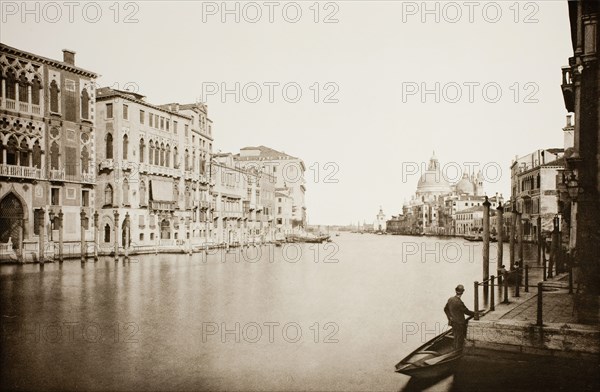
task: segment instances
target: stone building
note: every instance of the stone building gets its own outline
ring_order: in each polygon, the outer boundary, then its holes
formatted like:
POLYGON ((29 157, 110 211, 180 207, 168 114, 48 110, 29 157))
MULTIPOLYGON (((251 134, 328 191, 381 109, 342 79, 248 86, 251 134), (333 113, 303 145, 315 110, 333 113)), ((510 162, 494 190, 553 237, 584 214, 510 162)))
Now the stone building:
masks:
POLYGON ((386 231, 386 222, 385 215, 381 207, 380 208, 379 212, 377 215, 375 221, 373 225, 373 231, 376 232, 381 233, 385 233, 386 231))
POLYGON ((212 144, 202 143, 209 140, 205 107, 200 105, 197 110, 191 107, 186 111, 164 105, 152 105, 140 94, 108 88, 100 88, 96 100, 98 194, 96 205, 100 214, 98 222, 100 249, 117 253, 134 247, 136 251, 175 250, 185 247, 200 246, 212 239, 209 161, 212 144))
POLYGON ((400 230, 407 234, 426 234, 449 235, 455 234, 454 222, 456 213, 462 209, 470 208, 477 203, 483 203, 484 186, 482 173, 463 173, 460 180, 453 184, 446 178, 445 173, 434 153, 426 169, 420 176, 415 194, 410 200, 403 205, 402 217, 397 217, 404 223, 394 222, 393 227, 404 227, 400 230))
POLYGON ((94 189, 95 180, 94 159, 96 147, 94 121, 95 84, 96 74, 75 65, 75 52, 63 49, 63 61, 54 60, 5 45, 0 43, 0 259, 29 261, 48 257, 58 252, 60 256, 73 252, 80 252, 81 239, 93 241, 93 215, 96 195, 94 189))
POLYGON ((292 199, 292 214, 291 223, 294 228, 304 228, 306 225, 306 207, 305 203, 306 183, 304 175, 306 169, 304 163, 301 159, 262 145, 257 147, 246 147, 241 149, 239 154, 235 157, 242 167, 248 168, 251 167, 257 168, 271 174, 275 179, 275 184, 276 188, 287 188, 292 199))
POLYGON ((512 194, 511 199, 514 204, 514 208, 521 213, 521 218, 523 222, 523 240, 528 241, 536 241, 540 232, 544 235, 549 235, 553 228, 553 219, 558 213, 557 185, 556 181, 557 175, 564 169, 563 148, 553 148, 551 149, 541 149, 514 160, 511 166, 511 184, 512 194), (541 227, 538 227, 538 217, 541 217, 541 227))
POLYGON ((599 55, 600 29, 599 25, 600 13, 600 1, 568 1, 573 56, 569 58, 568 65, 562 68, 562 87, 566 111, 574 114, 573 139, 573 146, 565 151, 565 160, 566 166, 562 183, 563 191, 561 197, 563 216, 566 222, 566 229, 563 234, 569 237, 569 251, 576 262, 580 263, 586 287, 590 291, 596 293, 600 292, 600 260, 597 256, 598 243, 600 242, 600 176, 600 78, 599 55))

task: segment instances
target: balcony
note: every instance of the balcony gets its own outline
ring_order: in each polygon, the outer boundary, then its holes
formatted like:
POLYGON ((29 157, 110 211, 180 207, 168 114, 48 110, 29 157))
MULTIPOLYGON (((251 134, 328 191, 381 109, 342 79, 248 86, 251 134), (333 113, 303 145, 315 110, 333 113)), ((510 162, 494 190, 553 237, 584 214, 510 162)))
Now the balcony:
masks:
POLYGON ((202 184, 207 184, 209 183, 209 179, 206 175, 200 174, 198 178, 199 178, 199 182, 202 184))
POLYGON ((191 171, 185 171, 184 176, 185 180, 193 180, 195 177, 193 172, 191 171))
POLYGON ((99 171, 101 172, 105 170, 109 171, 114 169, 114 160, 112 159, 105 159, 99 162, 99 171))
POLYGON ((94 173, 82 173, 81 178, 81 182, 84 183, 94 184, 96 180, 95 175, 94 173))
POLYGON ((50 169, 48 175, 48 179, 51 181, 65 181, 65 173, 64 169, 50 169))
POLYGON ((210 205, 211 203, 207 201, 200 201, 199 204, 200 208, 204 210, 206 210, 210 208, 210 205))
POLYGON ((17 101, 10 99, 6 99, 1 101, 2 103, 1 108, 14 111, 21 113, 27 113, 32 114, 41 115, 41 109, 40 105, 30 104, 27 102, 23 102, 17 101))
POLYGON ((159 201, 151 200, 150 199, 149 204, 150 209, 160 211, 174 211, 176 208, 176 202, 172 201, 159 201))
POLYGON ((569 112, 575 112, 574 87, 572 76, 572 69, 570 66, 562 67, 562 82, 561 86, 566 109, 569 112))
POLYGON ((0 164, 0 176, 6 176, 18 178, 38 179, 42 179, 42 170, 35 167, 29 167, 13 165, 5 164, 0 164))

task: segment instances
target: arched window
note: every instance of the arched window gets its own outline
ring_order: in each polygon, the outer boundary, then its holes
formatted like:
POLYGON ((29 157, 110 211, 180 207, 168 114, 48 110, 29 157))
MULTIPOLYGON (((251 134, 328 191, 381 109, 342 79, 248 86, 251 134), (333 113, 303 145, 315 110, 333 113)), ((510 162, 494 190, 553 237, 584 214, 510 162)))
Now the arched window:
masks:
POLYGON ((81 118, 84 119, 89 119, 89 104, 90 100, 89 95, 86 88, 85 87, 82 91, 81 96, 81 118))
POLYGON ((122 191, 122 199, 123 205, 129 205, 129 190, 130 192, 129 184, 127 179, 125 179, 123 180, 122 191))
POLYGON ((17 81, 14 72, 15 71, 9 70, 7 74, 5 85, 6 91, 6 97, 7 99, 16 100, 16 87, 17 81))
POLYGON ((197 152, 193 151, 192 156, 192 160, 190 169, 193 170, 197 169, 196 168, 196 153, 197 152))
POLYGON ((32 154, 32 165, 37 168, 41 170, 41 161, 42 159, 41 154, 42 152, 41 147, 39 141, 36 141, 34 144, 32 154))
POLYGON ((141 181, 140 184, 139 193, 140 203, 139 201, 140 206, 144 206, 147 205, 146 200, 146 186, 144 181, 141 181))
POLYGON ((59 170, 59 154, 60 153, 58 144, 55 142, 53 142, 50 149, 50 163, 51 169, 59 170))
POLYGON ((166 148, 166 150, 165 155, 166 153, 165 160, 165 165, 166 167, 170 167, 170 156, 171 152, 170 147, 167 143, 166 148))
POLYGON ((31 96, 32 104, 37 105, 41 104, 40 103, 40 93, 42 86, 38 76, 35 76, 32 83, 31 90, 31 96))
POLYGON ((110 224, 106 224, 104 228, 104 241, 105 243, 109 243, 110 241, 111 233, 111 229, 109 225, 110 224))
POLYGON ((189 152, 186 148, 185 152, 184 165, 185 170, 189 170, 189 152))
POLYGON ((29 97, 29 84, 25 74, 23 73, 19 79, 19 101, 21 102, 28 103, 29 97))
POLYGON ((164 145, 165 144, 161 143, 160 148, 160 165, 163 166, 164 166, 165 162, 165 150, 164 145))
POLYGON ((113 159, 113 138, 111 133, 108 133, 106 136, 106 159, 113 159))
POLYGON ((23 138, 20 144, 19 152, 20 154, 20 166, 29 166, 29 148, 25 139, 26 138, 23 138))
POLYGON ((145 148, 144 139, 142 138, 140 139, 139 148, 139 162, 142 163, 144 162, 145 148))
POLYGON ((84 146, 81 151, 81 163, 82 173, 88 173, 89 169, 89 154, 88 150, 86 146, 84 146))
POLYGON ((113 189, 111 185, 109 184, 107 184, 104 191, 105 202, 104 203, 105 206, 112 206, 113 204, 113 189))
POLYGON ((60 112, 59 111, 59 91, 60 91, 57 84, 55 80, 53 80, 50 85, 50 111, 56 113, 60 112))
POLYGON ((149 152, 148 156, 149 164, 153 164, 154 160, 154 144, 152 140, 150 140, 149 145, 149 152))
POLYGON ((10 165, 16 165, 17 163, 18 143, 17 139, 14 135, 9 138, 7 146, 7 151, 6 155, 7 159, 6 158, 6 163, 10 165))
MULTIPOLYGON (((4 154, 3 152, 5 148, 5 145, 4 147, 1 137, 0 140, 0 164, 4 164, 4 162, 3 158, 4 154)), ((0 75, 0 84, 1 82, 1 73, 0 75)))
POLYGON ((154 157, 155 165, 159 165, 160 163, 160 148, 158 142, 157 142, 155 146, 155 155, 154 157))
POLYGON ((174 168, 178 169, 179 167, 179 163, 178 150, 176 146, 174 146, 173 153, 173 162, 174 168))
POLYGON ((127 160, 128 158, 128 135, 125 134, 123 137, 123 149, 122 158, 123 160, 127 160))

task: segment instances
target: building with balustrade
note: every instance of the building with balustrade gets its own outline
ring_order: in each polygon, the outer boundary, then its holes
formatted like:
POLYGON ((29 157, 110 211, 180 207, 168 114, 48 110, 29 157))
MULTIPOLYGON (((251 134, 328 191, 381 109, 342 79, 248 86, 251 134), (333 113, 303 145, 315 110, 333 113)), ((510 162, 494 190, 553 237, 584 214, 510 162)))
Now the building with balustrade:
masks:
POLYGON ((247 201, 248 189, 253 189, 252 183, 256 181, 256 175, 236 165, 232 153, 218 153, 213 155, 213 160, 211 172, 215 182, 212 196, 216 207, 213 225, 214 232, 213 239, 216 244, 240 245, 248 242, 247 232, 248 226, 248 216, 249 206, 243 204, 247 201))
POLYGON ((212 241, 212 213, 210 191, 210 157, 212 146, 212 134, 211 123, 206 116, 206 106, 199 104, 178 106, 174 104, 161 106, 148 103, 142 94, 108 88, 102 88, 97 91, 96 109, 97 181, 97 200, 100 248, 108 252, 172 250, 183 250, 201 246, 212 241))
POLYGON ((0 258, 21 261, 42 260, 53 255, 56 249, 59 253, 80 252, 81 240, 93 240, 94 230, 92 217, 96 200, 94 158, 96 150, 95 112, 94 107, 96 95, 94 84, 97 74, 75 65, 75 52, 64 49, 62 62, 1 44, 0 46, 0 258))
POLYGON ((241 149, 239 154, 236 154, 235 158, 244 168, 253 167, 270 174, 276 179, 275 188, 289 188, 289 195, 292 199, 292 212, 291 223, 293 228, 303 229, 306 226, 307 214, 305 202, 306 184, 304 174, 306 169, 303 160, 280 151, 262 145, 255 147, 245 147, 241 149))

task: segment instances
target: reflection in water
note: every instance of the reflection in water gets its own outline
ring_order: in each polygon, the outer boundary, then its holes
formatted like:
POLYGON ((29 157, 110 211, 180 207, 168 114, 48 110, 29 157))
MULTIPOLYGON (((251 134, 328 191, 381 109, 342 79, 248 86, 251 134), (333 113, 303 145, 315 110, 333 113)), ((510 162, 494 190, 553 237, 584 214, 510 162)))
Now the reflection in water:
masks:
MULTIPOLYGON (((472 282, 481 278, 481 244, 440 238, 361 235, 343 233, 334 243, 275 246, 198 254, 133 256, 128 263, 107 258, 81 265, 79 260, 43 265, 1 266, 2 335, 1 369, 3 384, 15 389, 192 390, 398 390, 407 385, 408 377, 394 373, 394 363, 445 328, 444 304, 458 283, 466 285, 465 304, 472 304, 472 282)), ((493 249, 491 271, 496 269, 493 249)))

